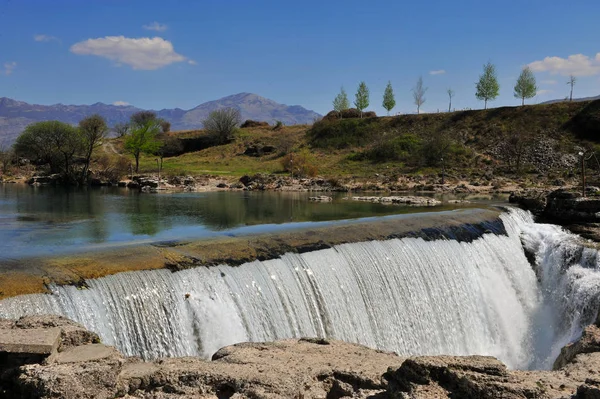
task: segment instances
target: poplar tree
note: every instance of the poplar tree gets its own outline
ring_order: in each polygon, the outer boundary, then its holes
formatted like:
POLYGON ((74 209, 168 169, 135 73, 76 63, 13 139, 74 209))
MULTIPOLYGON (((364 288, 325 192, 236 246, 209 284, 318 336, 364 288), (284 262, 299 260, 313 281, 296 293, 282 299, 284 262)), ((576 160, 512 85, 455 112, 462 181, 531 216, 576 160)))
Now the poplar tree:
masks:
POLYGON ((449 97, 449 105, 448 112, 451 112, 452 100, 453 96, 454 98, 455 92, 450 88, 448 88, 447 91, 447 93, 449 97))
POLYGON ((343 117, 342 113, 349 108, 349 101, 346 93, 343 87, 342 87, 340 92, 335 98, 333 101, 333 109, 339 113, 340 115, 340 119, 344 118, 343 117))
POLYGON ((413 94, 414 104, 417 105, 417 114, 419 114, 421 105, 426 101, 425 96, 425 92, 429 89, 425 87, 423 87, 423 81, 422 77, 419 77, 419 78, 416 85, 412 90, 413 94))
POLYGON ((359 85, 357 92, 356 92, 354 104, 360 112, 360 116, 362 119, 362 114, 363 110, 369 106, 369 90, 364 81, 362 81, 359 85))
POLYGON ((481 74, 479 80, 476 84, 476 99, 484 101, 484 109, 487 109, 487 102, 495 99, 499 94, 499 84, 497 78, 495 66, 490 62, 484 65, 484 71, 482 75, 481 74))
POLYGON ((525 67, 518 78, 516 84, 514 88, 514 97, 522 99, 522 105, 524 105, 525 98, 530 98, 534 97, 537 93, 536 79, 533 73, 529 67, 525 67))
POLYGON ((388 83, 385 89, 383 97, 383 102, 382 104, 384 109, 388 110, 387 111, 388 117, 390 112, 393 108, 394 108, 396 104, 392 87, 390 80, 388 83))

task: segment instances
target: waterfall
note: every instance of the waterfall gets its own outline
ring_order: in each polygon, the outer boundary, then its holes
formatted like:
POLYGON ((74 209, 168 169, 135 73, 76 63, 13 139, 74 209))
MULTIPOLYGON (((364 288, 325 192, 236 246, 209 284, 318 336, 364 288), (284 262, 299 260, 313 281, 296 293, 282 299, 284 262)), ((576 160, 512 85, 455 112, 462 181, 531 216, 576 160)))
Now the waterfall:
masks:
POLYGON ((513 368, 550 367, 559 346, 575 338, 583 326, 596 316, 600 284, 596 250, 583 248, 576 237, 555 226, 535 224, 528 213, 510 209, 501 216, 508 235, 485 234, 469 243, 450 240, 425 241, 420 237, 353 243, 301 254, 286 254, 277 259, 251 262, 235 267, 225 265, 196 268, 173 273, 167 270, 127 272, 88 281, 89 289, 66 286, 51 286, 52 294, 25 295, 0 301, 0 316, 14 318, 27 314, 61 314, 79 322, 100 335, 104 343, 117 346, 124 354, 141 356, 147 359, 168 356, 210 356, 221 347, 243 341, 264 341, 305 336, 334 338, 408 355, 442 354, 459 355, 479 354, 495 356, 513 368), (522 247, 535 254, 536 266, 532 269, 522 247))

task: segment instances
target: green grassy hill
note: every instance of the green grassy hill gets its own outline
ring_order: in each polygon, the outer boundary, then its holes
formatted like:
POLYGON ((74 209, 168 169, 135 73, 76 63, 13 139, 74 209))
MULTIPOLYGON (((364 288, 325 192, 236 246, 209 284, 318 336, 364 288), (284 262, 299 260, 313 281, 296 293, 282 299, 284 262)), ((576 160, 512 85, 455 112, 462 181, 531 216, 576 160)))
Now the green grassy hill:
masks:
MULTIPOLYGON (((284 165, 292 155, 295 160, 312 164, 319 175, 326 177, 367 177, 376 174, 438 174, 443 164, 447 172, 459 176, 481 176, 488 173, 497 176, 528 176, 558 178, 572 176, 578 165, 578 152, 585 149, 595 151, 600 140, 600 101, 587 102, 559 103, 444 113, 320 121, 311 126, 304 125, 286 126, 278 130, 268 127, 241 129, 236 139, 227 144, 214 146, 203 144, 208 142, 202 131, 175 132, 170 135, 183 143, 188 152, 164 159, 164 173, 182 175, 210 174, 237 177, 245 174, 264 173, 286 173, 284 165)), ((155 157, 146 157, 142 162, 142 171, 150 172, 156 169, 155 157)))

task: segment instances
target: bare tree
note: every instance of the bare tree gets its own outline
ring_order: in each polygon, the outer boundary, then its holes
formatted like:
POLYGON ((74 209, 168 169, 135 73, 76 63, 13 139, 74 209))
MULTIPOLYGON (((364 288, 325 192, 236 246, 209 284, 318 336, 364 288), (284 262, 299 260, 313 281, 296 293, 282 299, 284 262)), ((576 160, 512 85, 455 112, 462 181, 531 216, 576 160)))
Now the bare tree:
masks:
POLYGON ((419 77, 419 78, 416 85, 412 90, 413 94, 414 104, 417 105, 417 112, 419 115, 421 105, 426 101, 425 96, 425 92, 426 92, 428 88, 424 87, 423 86, 423 81, 422 77, 419 77))
POLYGON ((449 105, 448 112, 451 112, 452 98, 454 97, 455 93, 451 88, 448 88, 447 91, 447 93, 449 97, 449 105))
POLYGON ((103 117, 97 114, 95 114, 81 120, 79 123, 79 134, 82 142, 84 159, 85 159, 84 166, 82 172, 82 182, 87 180, 90 163, 94 149, 98 148, 102 143, 108 132, 108 127, 103 117))
POLYGON ((223 108, 211 112, 203 122, 204 128, 208 135, 214 137, 219 144, 224 144, 233 138, 241 121, 241 114, 239 110, 235 108, 223 108))
POLYGON ((130 127, 128 123, 118 123, 114 125, 113 129, 116 133, 119 138, 124 136, 127 134, 130 127))
POLYGON ((572 101, 573 97, 572 98, 573 91, 573 87, 576 82, 576 78, 575 76, 571 74, 567 83, 567 85, 570 85, 570 92, 569 101, 572 101))

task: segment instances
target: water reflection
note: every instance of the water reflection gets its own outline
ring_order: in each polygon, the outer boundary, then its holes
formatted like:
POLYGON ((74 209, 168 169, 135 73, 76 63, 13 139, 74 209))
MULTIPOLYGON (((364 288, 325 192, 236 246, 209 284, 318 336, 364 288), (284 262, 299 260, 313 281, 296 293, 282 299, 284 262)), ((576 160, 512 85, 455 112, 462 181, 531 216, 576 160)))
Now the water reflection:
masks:
POLYGON ((333 202, 317 203, 308 201, 308 197, 315 194, 292 192, 223 192, 201 193, 145 194, 121 188, 68 189, 19 185, 0 184, 0 258, 16 258, 29 255, 70 251, 91 245, 150 240, 157 240, 200 237, 241 226, 264 224, 280 224, 293 222, 326 221, 403 213, 450 209, 450 207, 422 208, 396 206, 350 201, 343 198, 348 194, 335 194, 333 202))

